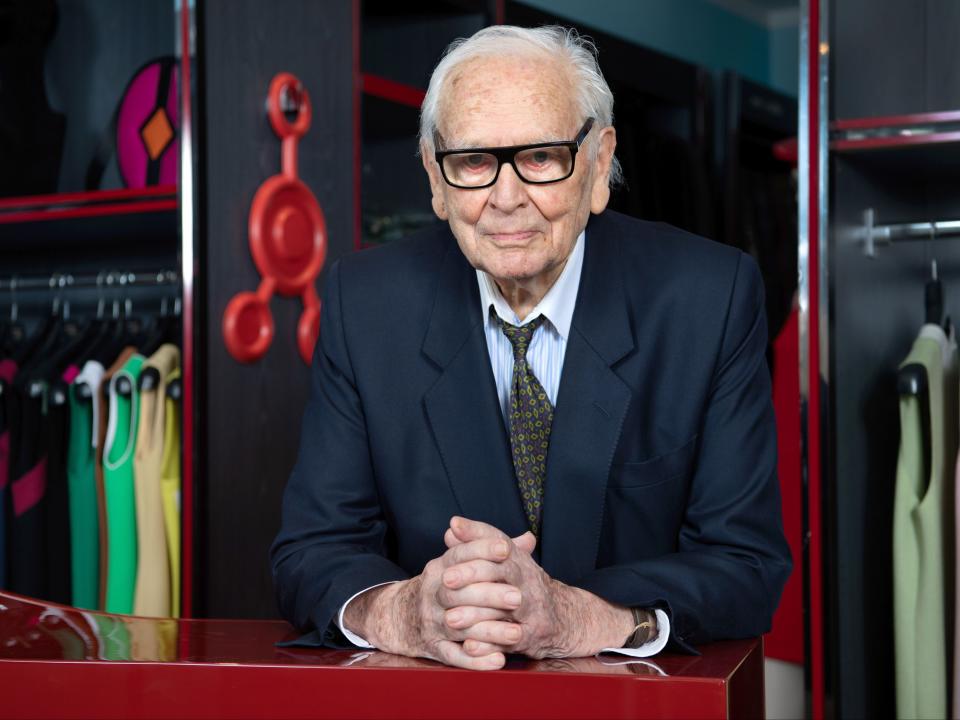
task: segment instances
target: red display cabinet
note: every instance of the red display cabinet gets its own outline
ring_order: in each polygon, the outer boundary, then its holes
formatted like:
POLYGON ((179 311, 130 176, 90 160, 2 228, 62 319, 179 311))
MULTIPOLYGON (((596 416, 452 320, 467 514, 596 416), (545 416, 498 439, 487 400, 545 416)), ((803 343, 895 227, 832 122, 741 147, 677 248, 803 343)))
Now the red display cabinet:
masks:
POLYGON ((276 643, 296 636, 283 621, 189 620, 143 618, 80 610, 0 593, 0 718, 82 718, 123 719, 179 717, 202 718, 422 718, 755 718, 764 716, 762 641, 756 640, 722 642, 703 647, 701 656, 664 654, 643 662, 617 655, 537 661, 512 657, 503 671, 479 672, 449 668, 427 660, 410 659, 378 652, 315 650, 277 647, 276 643))

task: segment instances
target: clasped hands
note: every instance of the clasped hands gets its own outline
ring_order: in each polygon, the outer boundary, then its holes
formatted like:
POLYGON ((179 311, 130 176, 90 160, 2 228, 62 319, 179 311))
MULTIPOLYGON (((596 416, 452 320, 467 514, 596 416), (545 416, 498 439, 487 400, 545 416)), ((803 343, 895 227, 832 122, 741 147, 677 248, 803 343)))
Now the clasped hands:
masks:
POLYGON ((429 658, 468 669, 498 669, 505 664, 505 653, 519 653, 535 658, 589 656, 608 646, 619 647, 632 631, 632 617, 628 609, 610 604, 590 593, 552 579, 531 557, 537 541, 530 531, 514 539, 487 523, 454 516, 444 536, 447 552, 426 564, 422 573, 412 579, 368 590, 348 605, 344 620, 348 628, 368 639, 378 649, 396 654, 429 658))

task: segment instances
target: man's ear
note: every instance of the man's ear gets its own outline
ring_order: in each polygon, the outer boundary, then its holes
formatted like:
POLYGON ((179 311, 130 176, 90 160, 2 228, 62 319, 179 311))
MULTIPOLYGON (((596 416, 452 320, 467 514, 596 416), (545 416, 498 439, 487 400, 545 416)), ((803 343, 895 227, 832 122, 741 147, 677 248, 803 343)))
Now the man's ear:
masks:
POLYGON ((446 221, 448 218, 444 194, 445 190, 445 182, 440 173, 439 168, 435 161, 433 153, 426 147, 425 143, 421 142, 420 147, 420 153, 423 166, 428 175, 432 196, 432 206, 435 213, 440 220, 446 221))
POLYGON ((610 199, 609 175, 616 145, 616 135, 614 127, 607 127, 600 132, 598 140, 599 146, 594 168, 593 184, 591 190, 591 213, 598 214, 604 211, 610 199))

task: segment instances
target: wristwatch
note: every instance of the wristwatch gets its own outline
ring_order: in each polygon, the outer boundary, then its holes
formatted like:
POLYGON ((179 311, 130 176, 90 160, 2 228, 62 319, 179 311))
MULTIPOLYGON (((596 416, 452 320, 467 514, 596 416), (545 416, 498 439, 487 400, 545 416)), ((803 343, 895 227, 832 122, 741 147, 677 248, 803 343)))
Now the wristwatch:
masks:
POLYGON ((629 649, 633 649, 641 647, 655 637, 658 631, 657 628, 656 616, 653 612, 645 609, 635 607, 631 609, 634 619, 635 628, 622 647, 629 649))

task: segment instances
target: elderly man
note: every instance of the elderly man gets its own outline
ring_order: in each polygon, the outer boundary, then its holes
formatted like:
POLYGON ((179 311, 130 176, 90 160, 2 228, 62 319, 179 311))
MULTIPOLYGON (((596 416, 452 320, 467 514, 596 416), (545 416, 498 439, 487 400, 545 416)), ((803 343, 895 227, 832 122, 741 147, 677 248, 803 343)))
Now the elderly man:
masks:
POLYGON ((322 325, 298 460, 285 493, 282 528, 271 552, 281 612, 317 645, 369 647, 476 669, 502 668, 508 652, 537 657, 583 656, 605 651, 650 656, 670 642, 682 650, 712 639, 754 636, 767 630, 791 564, 781 529, 762 287, 756 265, 739 251, 673 229, 604 211, 617 170, 611 96, 588 42, 563 29, 496 26, 454 44, 434 71, 422 109, 420 148, 437 216, 448 223, 383 248, 350 256, 332 267, 326 283, 322 325))

